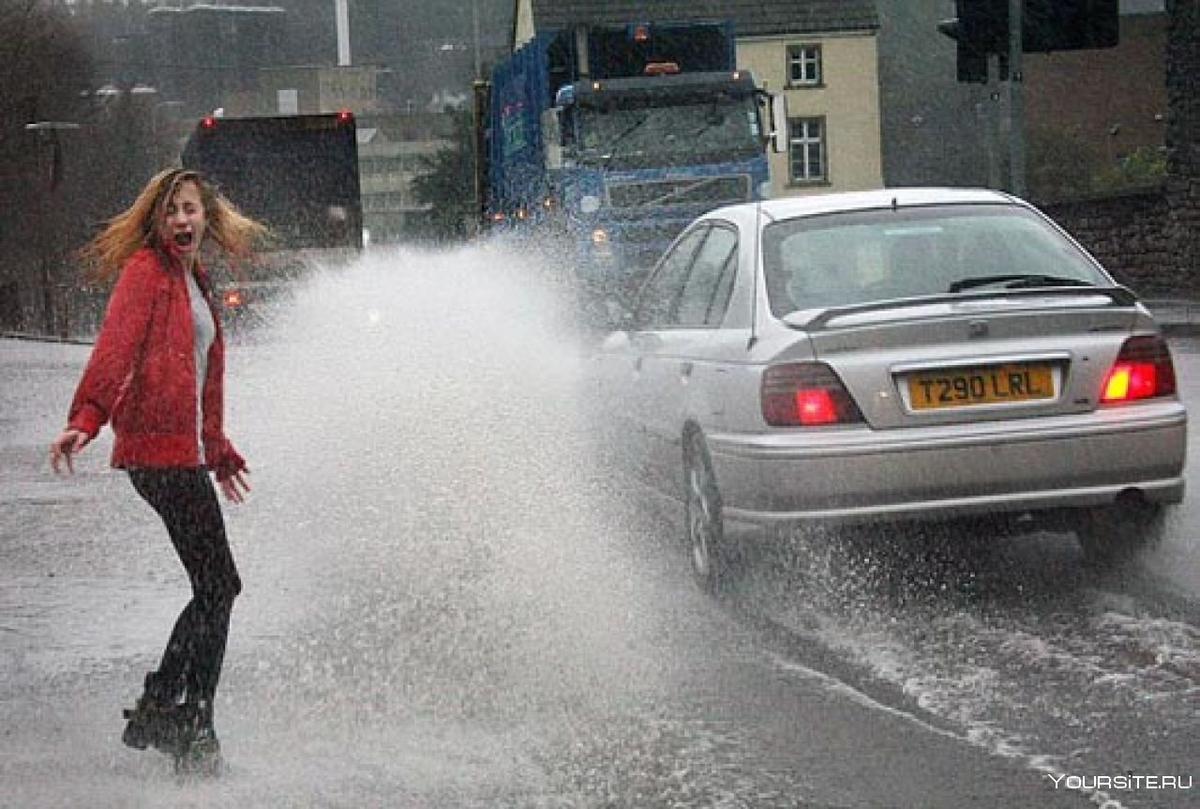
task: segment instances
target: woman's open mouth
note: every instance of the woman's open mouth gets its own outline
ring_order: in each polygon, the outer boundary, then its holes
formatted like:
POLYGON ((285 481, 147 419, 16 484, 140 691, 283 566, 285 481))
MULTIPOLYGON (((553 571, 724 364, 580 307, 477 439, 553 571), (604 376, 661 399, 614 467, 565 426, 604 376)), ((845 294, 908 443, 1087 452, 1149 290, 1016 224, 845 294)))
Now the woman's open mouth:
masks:
POLYGON ((193 240, 193 234, 189 232, 179 232, 174 235, 173 239, 175 244, 180 247, 186 247, 191 245, 193 240))

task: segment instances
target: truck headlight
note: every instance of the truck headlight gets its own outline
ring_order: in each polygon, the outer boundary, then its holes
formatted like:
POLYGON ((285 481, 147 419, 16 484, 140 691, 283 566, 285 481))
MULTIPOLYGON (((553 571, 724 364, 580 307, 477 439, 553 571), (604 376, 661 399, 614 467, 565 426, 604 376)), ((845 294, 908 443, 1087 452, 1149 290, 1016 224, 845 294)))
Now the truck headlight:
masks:
POLYGON ((592 246, 592 255, 597 258, 601 258, 607 260, 613 256, 609 235, 605 229, 601 228, 594 228, 590 234, 590 239, 592 246))

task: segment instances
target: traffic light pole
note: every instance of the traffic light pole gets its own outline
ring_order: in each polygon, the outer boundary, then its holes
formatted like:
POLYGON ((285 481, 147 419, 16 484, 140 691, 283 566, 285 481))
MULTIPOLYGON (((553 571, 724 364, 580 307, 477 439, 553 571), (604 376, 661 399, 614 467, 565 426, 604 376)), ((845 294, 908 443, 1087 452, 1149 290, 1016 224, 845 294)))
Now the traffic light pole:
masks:
MULTIPOLYGON (((999 90, 991 91, 993 80, 1007 81, 1008 191, 1021 197, 1026 194, 1026 158, 1024 120, 1022 55, 1026 49, 1035 53, 1116 47, 1120 33, 1120 0, 955 0, 956 17, 939 21, 937 27, 940 32, 956 41, 956 75, 959 82, 984 84, 989 88, 988 99, 998 104, 1002 98, 999 90)), ((1004 119, 998 113, 995 117, 995 134, 988 137, 989 184, 999 185, 1000 170, 992 158, 999 156, 1004 119)))
POLYGON ((1017 196, 1025 197, 1025 148, 1022 59, 1023 47, 1023 0, 1008 0, 1008 71, 1009 149, 1009 192, 1017 196))

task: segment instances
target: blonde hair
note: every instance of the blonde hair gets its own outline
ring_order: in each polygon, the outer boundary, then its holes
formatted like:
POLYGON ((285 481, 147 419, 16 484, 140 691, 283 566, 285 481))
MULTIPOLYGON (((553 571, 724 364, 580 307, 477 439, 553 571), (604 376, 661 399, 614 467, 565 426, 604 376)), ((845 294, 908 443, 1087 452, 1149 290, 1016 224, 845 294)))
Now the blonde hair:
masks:
POLYGON ((197 171, 175 168, 159 172, 148 182, 128 209, 109 220, 103 230, 80 250, 80 256, 89 268, 88 275, 97 281, 109 281, 116 277, 127 260, 142 246, 160 247, 158 226, 175 194, 184 183, 191 182, 198 188, 205 213, 206 225, 205 232, 228 256, 245 257, 252 253, 258 241, 268 234, 265 226, 240 212, 232 202, 218 191, 197 171))

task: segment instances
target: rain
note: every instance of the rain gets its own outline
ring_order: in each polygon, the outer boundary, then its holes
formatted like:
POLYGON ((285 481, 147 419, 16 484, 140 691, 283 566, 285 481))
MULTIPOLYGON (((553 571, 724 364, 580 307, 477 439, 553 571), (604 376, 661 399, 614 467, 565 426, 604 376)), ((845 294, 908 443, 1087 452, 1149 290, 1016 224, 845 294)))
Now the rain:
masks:
MULTIPOLYGON (((116 708, 143 671, 186 587, 168 547, 120 474, 105 469, 105 442, 92 449, 73 485, 32 473, 28 430, 54 425, 56 400, 11 402, 4 446, 6 564, 14 573, 3 598, 6 724, 23 729, 0 766, 16 805, 174 805, 292 804, 340 806, 794 806, 801 795, 828 795, 827 778, 776 765, 758 730, 736 719, 742 700, 717 685, 764 668, 821 700, 834 700, 1030 772, 1059 774, 1086 750, 1097 719, 1118 737, 1132 717, 1160 723, 1166 738, 1191 723, 1197 639, 1192 618, 1147 610, 1139 585, 1093 579, 1080 572, 1070 539, 993 548, 905 536, 911 553, 870 539, 798 535, 785 546, 757 545, 749 574, 719 608, 690 585, 675 512, 630 484, 598 451, 585 339, 570 325, 571 301, 553 263, 501 240, 462 249, 373 249, 351 267, 320 268, 231 348, 229 424, 251 462, 252 501, 226 514, 246 589, 238 601, 218 713, 231 765, 223 779, 179 789, 162 757, 128 755, 116 743, 116 708)), ((6 367, 40 375, 37 389, 60 388, 85 347, 61 345, 45 370, 33 344, 6 345, 6 367)))
MULTIPOLYGON (((409 232, 378 219, 353 258, 306 257, 303 273, 229 321, 225 426, 250 466, 249 502, 223 509, 244 589, 237 600, 215 713, 228 768, 216 779, 179 779, 169 757, 121 746, 122 708, 131 706, 189 589, 160 523, 109 461, 108 430, 77 459, 74 478, 52 475, 45 445, 59 431, 102 309, 104 291, 76 283, 69 247, 126 202, 142 181, 138 159, 168 160, 147 137, 190 124, 162 86, 133 92, 136 39, 117 32, 121 49, 63 51, 63 76, 99 65, 117 77, 79 103, 98 113, 85 126, 21 131, 37 149, 0 170, 11 206, 0 220, 0 246, 47 297, 0 283, 0 805, 18 807, 230 807, 797 808, 1015 806, 1183 807, 1194 803, 1200 670, 1200 508, 1192 491, 1169 519, 1163 542, 1117 570, 1088 566, 1073 535, 1048 531, 998 538, 962 526, 740 530, 746 570, 721 594, 704 593, 691 579, 682 506, 641 484, 610 441, 612 425, 595 376, 596 323, 581 324, 579 288, 568 251, 517 232, 486 233, 468 202, 434 206, 409 232), (153 95, 152 114, 114 147, 86 134, 124 132, 121 120, 153 95)), ((514 2, 374 4, 353 22, 354 58, 380 66, 380 95, 407 115, 430 115, 443 143, 457 137, 449 117, 469 110, 470 84, 510 47, 514 2), (380 32, 401 31, 404 50, 380 32)), ((1007 103, 990 85, 960 88, 977 106, 935 103, 915 89, 890 111, 912 185, 935 170, 1007 182, 1001 128, 964 147, 928 132, 990 116, 1007 103)), ((1200 397, 1200 344, 1195 302, 1176 299, 1181 281, 1164 270, 1150 290, 1151 308, 1173 326, 1169 338, 1185 403, 1200 397)), ((337 58, 333 2, 313 2, 292 46, 332 64, 337 58)), ((928 29, 956 3, 878 4, 884 26, 918 15, 928 29)), ((1076 163, 1029 162, 1030 180, 1070 185, 1076 163)), ((945 42, 915 61, 943 60, 952 85, 955 47, 945 42)), ((1161 165, 1143 154, 1121 158, 1122 177, 1161 165)), ((41 108, 36 118, 67 123, 79 107, 41 108)), ((884 67, 898 64, 902 39, 881 44, 884 67)), ((1060 201, 1070 229, 1088 227, 1087 215, 1060 201)), ((1128 125, 1107 136, 1112 151, 1131 136, 1128 125)), ((36 92, 51 94, 62 76, 46 74, 36 92)), ((1154 14, 1160 4, 1133 2, 1121 8, 1154 14)), ((1144 284, 1150 271, 1135 262, 1128 277, 1144 284)), ((6 129, 0 155, 18 154, 6 129)))
MULTIPOLYGON (((380 250, 352 267, 316 273, 263 329, 234 351, 229 374, 238 392, 228 418, 250 460, 255 501, 226 515, 246 587, 238 602, 218 712, 237 762, 223 783, 201 787, 196 800, 268 801, 270 796, 319 805, 577 806, 624 802, 638 788, 676 791, 700 805, 739 788, 716 776, 738 749, 735 732, 675 713, 674 694, 689 673, 678 650, 696 646, 701 626, 688 626, 700 595, 677 584, 671 559, 639 544, 648 522, 595 459, 587 412, 584 353, 557 317, 565 305, 554 287, 509 248, 494 246, 450 251, 380 250)), ((92 449, 77 489, 51 491, 46 481, 23 482, 25 508, 50 499, 63 553, 20 560, 49 578, 49 589, 30 572, 5 606, 27 619, 5 659, 12 678, 47 682, 53 691, 18 713, 17 723, 51 723, 53 744, 88 762, 51 791, 27 771, 18 800, 36 806, 96 793, 114 806, 138 794, 161 806, 181 798, 160 761, 126 758, 80 728, 107 726, 100 702, 58 708, 39 701, 128 685, 126 656, 146 667, 184 586, 168 547, 117 474, 104 469, 105 446, 92 449), (51 611, 69 599, 71 615, 38 627, 38 614, 51 611), (85 629, 99 615, 100 634, 85 629)), ((27 746, 4 766, 12 774, 47 754, 27 746)), ((22 533, 6 520, 6 537, 22 533)))

